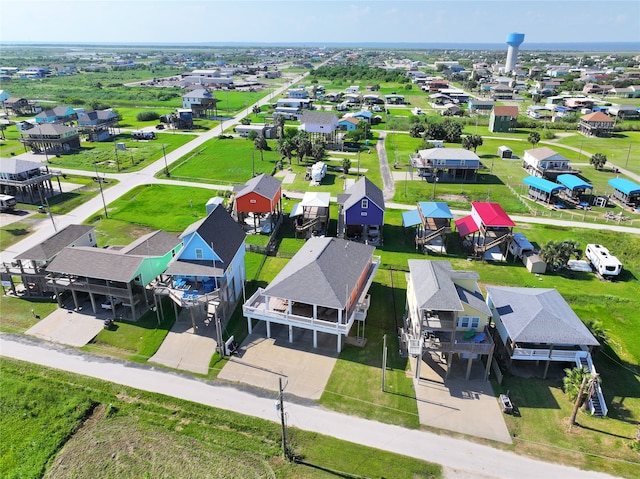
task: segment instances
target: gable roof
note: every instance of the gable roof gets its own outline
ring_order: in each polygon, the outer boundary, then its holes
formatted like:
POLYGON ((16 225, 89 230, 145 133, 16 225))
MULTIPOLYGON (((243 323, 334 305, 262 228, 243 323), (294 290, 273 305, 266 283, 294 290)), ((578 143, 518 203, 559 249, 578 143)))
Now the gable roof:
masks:
POLYGON ((271 296, 309 304, 315 304, 330 308, 343 309, 347 306, 348 297, 356 286, 361 275, 369 267, 375 247, 332 237, 312 237, 305 244, 285 266, 263 292, 265 296, 271 296))
POLYGON ((493 108, 493 112, 494 116, 504 116, 517 117, 519 112, 518 107, 516 106, 494 106, 493 108))
POLYGON ((454 222, 459 235, 463 237, 476 232, 479 231, 479 227, 476 223, 474 219, 471 215, 468 215, 459 219, 454 222))
POLYGON ((117 118, 117 114, 112 110, 95 110, 84 112, 78 113, 78 121, 80 124, 84 122, 95 120, 109 120, 115 118, 117 118))
POLYGON ((236 199, 252 192, 271 200, 275 198, 281 187, 281 181, 269 175, 261 174, 248 180, 236 193, 236 199))
POLYGON ((182 98, 193 98, 208 99, 213 98, 213 94, 208 91, 204 89, 195 89, 182 95, 182 98))
POLYGON ((552 182, 543 178, 538 177, 534 176, 530 176, 523 179, 523 183, 539 190, 550 194, 554 192, 566 189, 566 187, 557 183, 552 182))
POLYGON ((181 239, 193 232, 197 233, 207 245, 211 246, 214 251, 221 259, 225 269, 229 266, 237 252, 244 242, 246 236, 244 231, 241 226, 237 224, 226 210, 223 205, 217 204, 207 217, 190 225, 180 236, 181 239))
POLYGON ((499 203, 493 202, 472 202, 471 204, 473 209, 477 212, 485 226, 502 227, 513 227, 515 224, 504 210, 499 203))
POLYGON ((463 303, 468 304, 472 307, 488 315, 490 314, 483 297, 479 292, 471 291, 455 283, 454 279, 471 279, 476 281, 480 278, 476 272, 453 270, 450 262, 446 260, 422 260, 408 259, 410 275, 414 293, 420 309, 435 311, 464 311, 463 303))
POLYGON ((487 292, 510 338, 517 342, 597 346, 598 342, 556 289, 547 288, 505 287, 487 286, 487 292))
POLYGON ((0 157, 0 173, 11 174, 17 174, 34 170, 43 167, 42 163, 33 161, 26 160, 15 158, 4 158, 0 157))
POLYGON ((542 161, 551 158, 555 156, 559 156, 562 161, 567 159, 560 154, 548 147, 539 147, 541 148, 536 148, 525 150, 525 154, 530 156, 539 161, 542 161))
POLYGON ((634 193, 640 193, 640 185, 633 182, 625 178, 613 178, 608 180, 608 184, 616 189, 627 195, 634 193))
POLYGON ((615 121, 614 120, 604 113, 600 111, 598 111, 583 116, 582 115, 581 120, 589 122, 605 122, 612 123, 615 121))
POLYGON ((385 211, 384 199, 382 190, 378 187, 366 177, 362 177, 347 189, 344 194, 338 195, 338 203, 343 204, 345 209, 349 209, 354 205, 360 202, 363 198, 367 198, 377 206, 381 211, 385 211))
POLYGON ((583 189, 592 189, 593 187, 592 185, 583 180, 579 177, 575 175, 569 174, 562 174, 557 177, 557 181, 571 190, 578 188, 583 189))
POLYGON ((121 254, 148 256, 163 256, 181 243, 179 238, 163 230, 157 230, 157 231, 144 235, 131 243, 120 250, 121 254))
POLYGON ((336 114, 326 112, 318 111, 304 111, 300 119, 300 124, 310 123, 322 125, 335 125, 338 121, 336 114))
POLYGON ((14 258, 20 260, 46 261, 51 259, 63 249, 71 244, 87 233, 94 230, 93 226, 78 225, 72 224, 61 230, 39 244, 23 252, 14 258))
POLYGON ((51 109, 46 109, 37 114, 35 118, 46 118, 64 116, 71 115, 76 113, 71 107, 67 106, 57 106, 51 109))
POLYGON ((343 116, 339 121, 339 123, 343 123, 346 122, 356 125, 360 124, 358 119, 353 117, 354 116, 343 116))

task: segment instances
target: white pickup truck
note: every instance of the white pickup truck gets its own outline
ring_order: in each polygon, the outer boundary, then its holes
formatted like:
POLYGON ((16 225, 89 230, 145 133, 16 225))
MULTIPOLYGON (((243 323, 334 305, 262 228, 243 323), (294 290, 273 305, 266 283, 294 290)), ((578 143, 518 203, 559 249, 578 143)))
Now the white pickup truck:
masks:
POLYGON ((113 307, 117 307, 118 305, 122 304, 122 300, 121 300, 117 298, 113 298, 113 303, 111 302, 111 298, 106 298, 104 302, 101 305, 102 309, 109 310, 113 309, 112 308, 112 303, 113 307))

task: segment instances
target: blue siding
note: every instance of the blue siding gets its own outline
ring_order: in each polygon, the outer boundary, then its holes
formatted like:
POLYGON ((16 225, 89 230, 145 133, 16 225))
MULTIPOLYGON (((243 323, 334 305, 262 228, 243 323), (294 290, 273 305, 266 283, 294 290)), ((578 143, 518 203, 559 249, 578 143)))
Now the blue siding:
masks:
POLYGON ((193 233, 184 239, 185 246, 179 255, 179 259, 189 260, 193 260, 197 259, 195 250, 199 248, 203 250, 203 257, 200 259, 214 261, 221 261, 220 257, 212 250, 211 245, 206 244, 202 238, 197 234, 193 233))
POLYGON ((345 220, 345 225, 383 225, 384 221, 384 214, 383 210, 371 201, 368 201, 368 207, 365 209, 362 208, 362 201, 360 200, 344 212, 345 220), (363 213, 367 213, 364 216, 363 213))

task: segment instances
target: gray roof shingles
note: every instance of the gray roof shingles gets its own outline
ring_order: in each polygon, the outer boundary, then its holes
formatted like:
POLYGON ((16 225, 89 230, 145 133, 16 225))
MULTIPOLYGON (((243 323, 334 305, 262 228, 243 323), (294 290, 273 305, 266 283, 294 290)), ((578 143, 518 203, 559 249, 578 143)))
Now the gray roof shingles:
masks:
POLYGON ((487 292, 503 323, 511 339, 517 342, 551 344, 598 346, 598 342, 556 289, 546 288, 502 287, 488 286, 487 292))
POLYGON ((384 213, 385 209, 384 198, 382 190, 379 188, 366 177, 363 177, 356 182, 343 194, 338 195, 338 202, 344 204, 344 208, 348 209, 355 204, 359 202, 364 198, 368 199, 379 207, 384 213))
POLYGON ((118 250, 89 247, 65 247, 54 259, 47 268, 47 272, 74 276, 94 278, 127 283, 133 279, 136 272, 144 259, 142 256, 124 255, 118 250))
POLYGON ((261 174, 249 180, 238 189, 236 196, 240 197, 252 192, 254 192, 272 201, 276 196, 281 187, 281 181, 269 175, 261 174))
POLYGON ((435 311, 464 311, 463 302, 476 309, 489 314, 489 311, 481 295, 477 292, 467 290, 459 285, 455 284, 454 279, 471 279, 475 280, 479 279, 478 273, 467 271, 457 271, 453 270, 450 262, 445 260, 432 261, 428 260, 408 260, 411 279, 420 309, 435 311))
POLYGON ((29 261, 48 261, 65 248, 89 232, 94 230, 94 226, 78 225, 69 225, 46 240, 16 256, 16 260, 29 261))
POLYGON ((315 304, 326 307, 338 309, 344 309, 347 305, 347 296, 356 287, 358 280, 366 269, 370 265, 375 247, 336 238, 322 237, 314 237, 309 239, 299 251, 280 272, 264 291, 265 295, 289 300, 307 304, 315 304))

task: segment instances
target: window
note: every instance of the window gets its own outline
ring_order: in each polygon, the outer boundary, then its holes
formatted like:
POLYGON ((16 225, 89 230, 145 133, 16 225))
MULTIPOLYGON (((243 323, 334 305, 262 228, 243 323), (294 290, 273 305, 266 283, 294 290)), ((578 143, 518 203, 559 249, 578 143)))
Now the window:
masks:
POLYGON ((256 199, 252 199, 251 198, 250 203, 253 204, 257 203, 257 200, 256 199))
POLYGON ((365 217, 369 214, 365 211, 363 211, 362 213, 361 211, 361 216, 365 217))
POLYGON ((368 209, 368 199, 362 199, 361 202, 361 208, 364 209, 368 209))
POLYGON ((478 317, 475 317, 471 318, 471 328, 477 329, 479 326, 480 322, 480 318, 478 317))
POLYGON ((201 248, 197 248, 196 247, 195 252, 196 259, 203 259, 203 250, 201 248))
POLYGON ((457 325, 458 328, 468 328, 469 326, 469 317, 467 316, 462 316, 458 318, 457 325))

